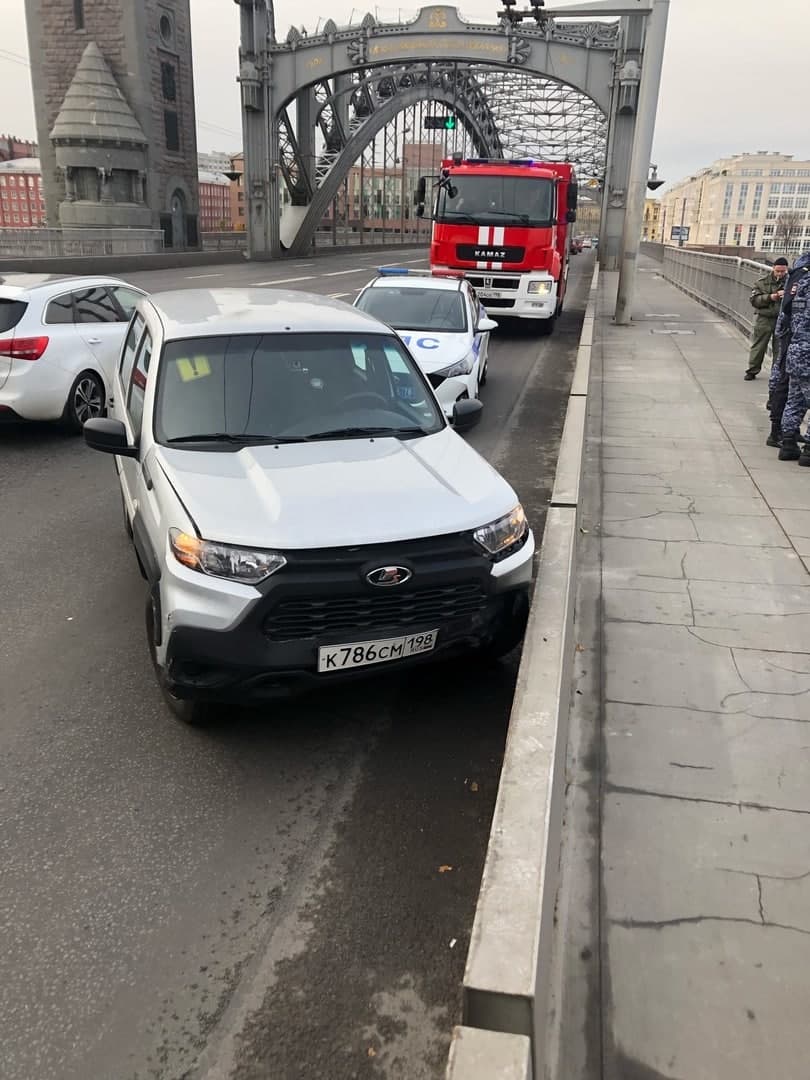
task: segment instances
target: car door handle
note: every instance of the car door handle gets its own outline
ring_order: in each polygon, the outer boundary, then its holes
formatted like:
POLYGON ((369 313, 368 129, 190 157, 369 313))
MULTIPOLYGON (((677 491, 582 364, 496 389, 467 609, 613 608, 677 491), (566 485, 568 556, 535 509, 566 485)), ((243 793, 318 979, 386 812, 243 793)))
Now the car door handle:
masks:
POLYGON ((88 338, 87 340, 89 344, 95 345, 103 343, 102 342, 102 340, 98 338, 88 338))

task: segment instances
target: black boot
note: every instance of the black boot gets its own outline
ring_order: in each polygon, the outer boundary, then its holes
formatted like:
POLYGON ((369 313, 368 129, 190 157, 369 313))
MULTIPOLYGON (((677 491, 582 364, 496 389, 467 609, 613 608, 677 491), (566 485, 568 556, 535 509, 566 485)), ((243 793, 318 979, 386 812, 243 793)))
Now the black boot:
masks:
POLYGON ((798 460, 798 464, 806 467, 810 467, 810 443, 805 442, 798 460))
POLYGON ((782 437, 780 444, 780 448, 778 457, 780 461, 795 461, 799 459, 800 455, 800 451, 795 436, 782 437))
POLYGON ((766 446, 777 448, 780 446, 780 440, 781 434, 779 424, 772 423, 770 433, 766 439, 766 446))

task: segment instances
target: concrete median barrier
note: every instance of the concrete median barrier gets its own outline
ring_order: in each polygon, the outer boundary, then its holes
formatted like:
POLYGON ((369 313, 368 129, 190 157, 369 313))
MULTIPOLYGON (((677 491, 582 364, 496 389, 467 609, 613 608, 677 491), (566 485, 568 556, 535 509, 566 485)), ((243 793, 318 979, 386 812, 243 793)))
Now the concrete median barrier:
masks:
POLYGON ((448 1080, 491 1080, 495 1077, 545 1077, 551 958, 559 877, 569 710, 575 652, 573 632, 579 501, 591 350, 593 345, 598 276, 595 268, 582 332, 576 370, 570 393, 552 497, 541 548, 531 614, 524 643, 493 821, 464 979, 464 1027, 455 1034, 448 1067, 448 1080), (469 1029, 527 1039, 531 1047, 531 1072, 496 1071, 485 1054, 503 1053, 505 1063, 518 1045, 473 1039, 469 1029))
POLYGON ((486 1077, 493 1080, 533 1080, 530 1040, 526 1037, 466 1027, 458 1027, 454 1030, 446 1076, 446 1080, 467 1080, 471 1077, 486 1077))

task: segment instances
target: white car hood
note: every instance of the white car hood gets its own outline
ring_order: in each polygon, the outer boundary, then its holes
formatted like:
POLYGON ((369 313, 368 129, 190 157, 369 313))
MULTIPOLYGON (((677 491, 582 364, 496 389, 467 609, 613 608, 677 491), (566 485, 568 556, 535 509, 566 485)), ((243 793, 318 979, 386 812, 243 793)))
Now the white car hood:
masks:
POLYGON ((429 374, 438 371, 462 360, 472 348, 472 344, 467 333, 457 332, 412 331, 401 329, 396 331, 423 372, 429 374))
POLYGON ((235 452, 185 450, 156 446, 156 457, 203 538, 241 545, 283 549, 316 548, 385 542, 439 535, 476 528, 509 512, 518 501, 511 487, 483 458, 448 427, 433 436, 407 440, 384 438, 247 447, 235 452))

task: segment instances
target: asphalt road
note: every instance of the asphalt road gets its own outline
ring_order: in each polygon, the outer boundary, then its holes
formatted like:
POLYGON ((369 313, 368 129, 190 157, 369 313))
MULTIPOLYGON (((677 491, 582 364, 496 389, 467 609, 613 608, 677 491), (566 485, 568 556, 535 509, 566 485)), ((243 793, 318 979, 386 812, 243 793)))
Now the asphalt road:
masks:
MULTIPOLYGON (((111 462, 47 426, 0 427, 0 1025, 3 1080, 113 1080, 379 1078, 418 1080, 442 1076, 451 1028, 460 1018, 460 987, 496 791, 518 657, 487 669, 464 664, 379 675, 375 681, 251 713, 233 710, 213 730, 191 731, 168 719, 153 681, 143 631, 144 589, 124 532, 111 462)), ((501 468, 520 493, 539 538, 551 483, 592 258, 574 258, 568 309, 551 340, 520 326, 493 335, 483 422, 469 440, 501 468)), ((381 256, 353 253, 289 263, 141 273, 131 279, 149 290, 270 281, 350 300, 381 256)))

